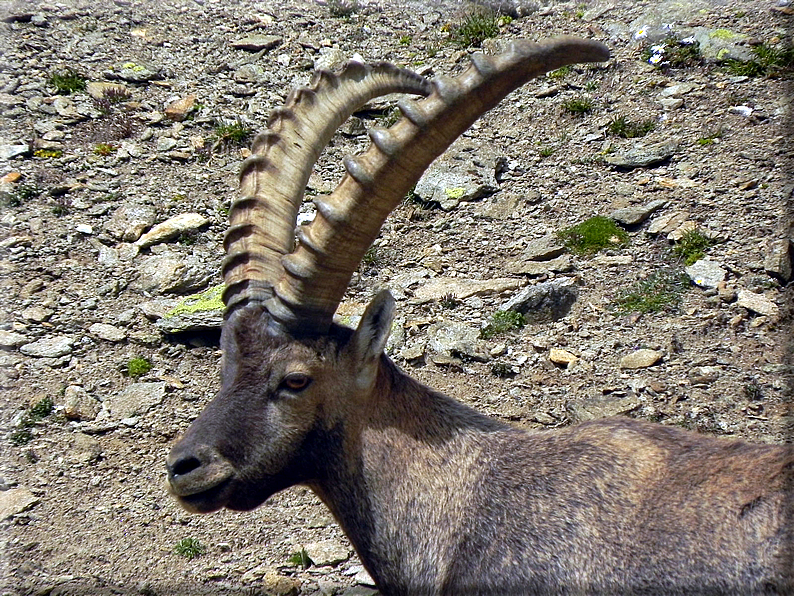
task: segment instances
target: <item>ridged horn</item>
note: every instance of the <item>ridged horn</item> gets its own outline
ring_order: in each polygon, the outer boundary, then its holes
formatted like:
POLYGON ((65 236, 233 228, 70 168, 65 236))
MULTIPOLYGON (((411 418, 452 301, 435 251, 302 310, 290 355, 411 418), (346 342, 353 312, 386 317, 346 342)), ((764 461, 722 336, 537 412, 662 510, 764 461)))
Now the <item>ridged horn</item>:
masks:
POLYGON ((270 116, 267 129, 257 136, 252 147, 252 155, 242 163, 240 175, 240 197, 231 204, 229 228, 224 240, 226 257, 221 268, 226 286, 223 296, 227 317, 234 308, 252 301, 262 302, 273 296, 272 286, 283 276, 282 257, 293 250, 296 219, 312 167, 338 127, 357 109, 373 98, 392 93, 405 93, 426 96, 431 92, 430 81, 412 72, 384 62, 368 65, 350 61, 339 74, 318 70, 308 87, 299 88, 290 93, 284 106, 275 110, 270 116))
POLYGON ((328 328, 350 280, 364 254, 376 237, 387 216, 401 201, 432 161, 483 114, 495 106, 512 91, 534 77, 569 64, 609 60, 609 50, 602 43, 563 36, 536 43, 520 40, 512 42, 506 52, 496 56, 474 55, 470 67, 456 78, 439 77, 433 80, 433 92, 424 100, 399 102, 403 117, 389 129, 376 128, 369 131, 372 143, 362 155, 345 160, 346 174, 331 196, 316 199, 317 213, 313 221, 300 229, 296 250, 283 259, 284 276, 275 287, 275 296, 265 304, 271 315, 289 329, 304 333, 322 333, 328 328))

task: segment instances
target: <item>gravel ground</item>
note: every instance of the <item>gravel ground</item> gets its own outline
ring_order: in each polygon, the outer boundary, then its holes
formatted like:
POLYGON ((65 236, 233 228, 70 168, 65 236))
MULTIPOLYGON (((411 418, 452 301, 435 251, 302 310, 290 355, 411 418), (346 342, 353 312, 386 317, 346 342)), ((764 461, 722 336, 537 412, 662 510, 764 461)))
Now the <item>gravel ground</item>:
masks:
MULTIPOLYGON (((254 512, 189 516, 165 493, 164 459, 170 447, 218 388, 217 330, 166 336, 155 322, 181 296, 220 284, 221 242, 245 144, 237 144, 222 125, 259 130, 293 86, 306 84, 315 66, 334 68, 347 59, 388 60, 430 76, 462 72, 471 51, 450 42, 451 32, 470 8, 453 2, 330 2, 106 1, 3 4, 3 62, 0 71, 0 285, 0 365, 2 440, 2 594, 374 594, 340 528, 312 493, 302 488, 288 489, 254 512), (146 247, 134 240, 155 225, 187 212, 198 215, 173 236, 146 247), (88 89, 59 95, 51 77, 69 70, 89 80, 88 89), (183 539, 197 540, 205 549, 192 559, 175 552, 183 539), (140 376, 129 375, 129 362, 139 357, 153 366, 140 376), (304 547, 316 563, 304 569, 289 559, 304 547), (119 85, 122 90, 103 94, 98 83, 119 85)), ((442 208, 408 200, 393 213, 350 286, 343 312, 355 316, 378 288, 391 287, 398 300, 399 326, 391 350, 397 363, 417 378, 495 417, 531 428, 563 426, 592 417, 621 414, 764 443, 791 441, 791 199, 792 195, 791 71, 773 69, 754 76, 729 71, 713 59, 659 67, 648 63, 653 43, 667 43, 663 62, 683 46, 664 37, 709 39, 718 57, 753 58, 753 48, 791 46, 794 8, 785 2, 735 0, 676 3, 608 1, 544 4, 503 1, 499 34, 476 51, 496 52, 506 40, 572 34, 607 42, 614 56, 607 64, 578 66, 526 84, 464 134, 439 162, 490 187, 486 195, 442 208), (645 315, 615 308, 620 295, 685 270, 661 218, 673 218, 715 240, 704 252, 722 279, 707 288, 687 280, 678 304, 645 315), (627 226, 629 242, 591 255, 537 256, 534 242, 591 217, 661 201, 643 222, 627 226), (572 307, 555 320, 530 320, 524 327, 481 341, 478 332, 521 287, 569 280, 577 292, 572 307), (618 117, 654 125, 643 138, 623 138, 609 131, 618 117), (650 349, 655 362, 631 369, 623 358, 650 349), (647 166, 630 163, 639 146, 657 157, 647 166)), ((341 157, 367 148, 366 127, 388 120, 391 104, 381 102, 358 113, 333 139, 314 171, 307 196, 329 192, 342 174, 341 157)))

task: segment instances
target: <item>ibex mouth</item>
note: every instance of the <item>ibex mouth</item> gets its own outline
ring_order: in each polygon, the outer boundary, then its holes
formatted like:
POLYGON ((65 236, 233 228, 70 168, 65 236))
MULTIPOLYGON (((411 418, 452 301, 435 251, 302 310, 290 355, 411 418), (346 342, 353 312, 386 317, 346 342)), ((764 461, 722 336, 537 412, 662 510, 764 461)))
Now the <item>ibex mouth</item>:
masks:
POLYGON ((173 484, 169 481, 169 488, 171 493, 175 496, 182 507, 188 511, 194 513, 211 513, 222 508, 227 505, 231 490, 230 491, 231 480, 229 479, 204 491, 187 495, 181 495, 175 492, 173 484))
POLYGON ((199 449, 197 454, 180 456, 173 452, 167 464, 168 474, 168 489, 180 502, 189 511, 200 513, 208 513, 224 507, 232 492, 232 487, 234 472, 233 466, 213 451, 199 449))

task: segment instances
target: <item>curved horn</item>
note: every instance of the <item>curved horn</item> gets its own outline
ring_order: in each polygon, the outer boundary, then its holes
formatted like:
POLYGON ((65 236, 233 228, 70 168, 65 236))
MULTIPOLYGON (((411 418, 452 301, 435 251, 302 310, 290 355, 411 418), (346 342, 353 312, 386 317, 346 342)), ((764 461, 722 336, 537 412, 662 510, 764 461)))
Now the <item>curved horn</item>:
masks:
POLYGON ((226 288, 223 295, 227 317, 233 308, 251 301, 264 301, 273 295, 272 287, 283 274, 282 257, 293 249, 295 228, 298 212, 312 167, 338 127, 357 109, 373 98, 392 93, 407 93, 427 96, 432 89, 428 80, 412 72, 386 63, 367 65, 350 61, 338 75, 325 71, 317 71, 308 87, 299 88, 290 93, 284 106, 275 110, 270 116, 267 129, 255 138, 251 155, 242 165, 240 176, 241 197, 234 201, 230 209, 230 225, 224 240, 226 255, 222 268, 226 288))
POLYGON ((275 288, 275 296, 265 304, 272 316, 293 331, 320 333, 326 330, 354 272, 367 249, 374 240, 387 216, 400 202, 433 160, 482 115, 501 101, 507 94, 536 76, 572 63, 604 61, 609 59, 609 50, 599 42, 564 36, 537 43, 520 40, 512 42, 505 53, 495 56, 473 55, 471 66, 457 78, 438 77, 433 80, 433 92, 425 100, 400 102, 399 107, 404 117, 390 129, 374 128, 369 131, 372 143, 362 155, 344 160, 347 173, 330 197, 316 199, 317 214, 312 222, 299 230, 297 250, 283 259, 285 274, 275 288))

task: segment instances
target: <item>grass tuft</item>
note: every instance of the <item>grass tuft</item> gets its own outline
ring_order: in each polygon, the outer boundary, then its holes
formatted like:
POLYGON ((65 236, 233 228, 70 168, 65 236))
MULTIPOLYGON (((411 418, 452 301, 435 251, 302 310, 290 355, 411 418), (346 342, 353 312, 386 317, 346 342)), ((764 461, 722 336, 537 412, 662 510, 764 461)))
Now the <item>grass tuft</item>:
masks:
POLYGON ((639 121, 631 121, 625 116, 617 116, 608 125, 607 130, 610 134, 624 138, 636 138, 644 136, 655 129, 655 122, 651 119, 639 121))
POLYGON ((657 312, 677 306, 683 295, 691 285, 688 276, 681 271, 673 268, 665 268, 655 272, 617 296, 612 302, 612 306, 618 314, 626 314, 635 312, 644 313, 657 312))
POLYGON ((25 445, 33 439, 33 434, 30 429, 38 422, 49 416, 54 410, 54 403, 51 398, 45 397, 39 401, 27 410, 19 422, 16 429, 10 434, 9 438, 11 443, 17 446, 25 445))
POLYGON ((295 552, 289 557, 288 561, 291 566, 298 567, 305 570, 312 566, 313 562, 308 555, 305 549, 301 548, 300 550, 295 552))
POLYGON ((66 69, 54 72, 48 78, 48 83, 55 88, 57 93, 63 95, 68 95, 76 92, 85 90, 86 86, 86 81, 85 77, 70 69, 66 69))
POLYGON ((752 48, 754 57, 746 61, 735 59, 727 60, 724 65, 727 71, 732 75, 754 77, 766 76, 771 77, 779 76, 794 69, 794 47, 778 48, 765 44, 761 44, 752 48))
POLYGON ((521 313, 514 311, 503 311, 499 310, 493 314, 491 322, 481 330, 480 335, 481 339, 487 339, 515 330, 523 328, 526 324, 526 317, 521 313))
POLYGON ((590 98, 582 97, 573 98, 562 103, 562 107, 567 111, 575 115, 583 115, 590 112, 595 108, 592 101, 590 98))
POLYGON ((705 235, 700 229, 695 229, 684 233, 681 239, 673 248, 674 253, 683 259, 684 263, 688 266, 703 258, 705 254, 706 249, 716 244, 716 241, 705 235))
POLYGON ((188 559, 193 559, 205 553, 206 549, 197 538, 184 538, 177 543, 174 549, 175 553, 188 559))
POLYGON ((603 249, 625 247, 629 241, 628 233, 617 225, 612 219, 602 216, 595 216, 575 226, 557 232, 557 236, 562 240, 567 249, 576 254, 586 255, 595 253, 603 249))
POLYGON ((450 38, 452 42, 463 48, 478 47, 487 39, 496 37, 499 33, 500 22, 505 22, 503 17, 491 10, 481 7, 474 7, 465 14, 457 25, 452 26, 450 33, 450 38))

